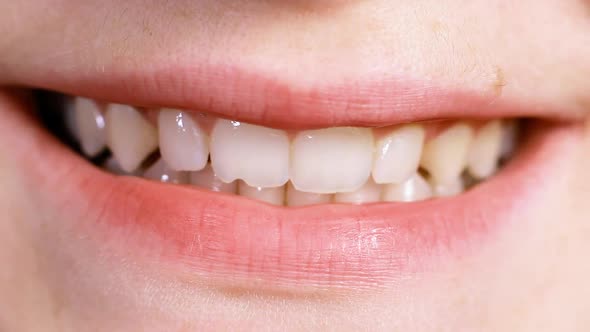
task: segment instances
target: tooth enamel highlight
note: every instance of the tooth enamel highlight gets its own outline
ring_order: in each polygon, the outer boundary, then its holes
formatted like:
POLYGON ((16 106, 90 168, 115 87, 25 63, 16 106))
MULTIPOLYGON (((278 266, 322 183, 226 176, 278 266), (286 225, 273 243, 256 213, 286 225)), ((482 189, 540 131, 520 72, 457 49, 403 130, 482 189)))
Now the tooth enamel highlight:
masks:
POLYGON ((285 196, 285 186, 269 188, 254 187, 247 185, 244 181, 239 181, 238 190, 240 196, 246 197, 261 201, 275 205, 283 205, 285 196))
POLYGON ((381 199, 381 194, 383 189, 383 185, 376 184, 371 178, 361 188, 354 192, 348 193, 339 193, 334 195, 334 202, 339 203, 364 204, 369 203, 379 202, 381 199))
POLYGON ((77 97, 74 101, 73 107, 75 110, 74 118, 75 126, 82 151, 89 157, 94 157, 106 147, 106 139, 105 120, 98 106, 94 101, 85 98, 77 97))
POLYGON ((296 190, 290 181, 287 186, 287 190, 286 199, 287 206, 295 207, 296 206, 304 206, 330 203, 332 199, 332 195, 325 194, 309 193, 296 190))
POLYGON ((402 184, 395 184, 385 185, 382 194, 382 200, 388 202, 409 202, 425 200, 430 198, 434 195, 429 184, 420 174, 416 173, 402 184))
POLYGON ((216 175, 225 182, 231 182, 237 179, 241 179, 251 186, 267 188, 283 186, 289 179, 289 141, 286 131, 274 129, 227 120, 218 120, 212 131, 210 149, 212 165, 216 175))
POLYGON ((147 156, 157 149, 158 145, 158 137, 157 130, 136 110, 132 107, 118 104, 110 104, 106 112, 107 144, 123 170, 127 172, 132 172, 137 169, 147 156))
POLYGON ((292 144, 291 179, 296 189, 307 192, 322 193, 352 192, 362 187, 369 177, 372 169, 374 145, 372 131, 366 128, 340 127, 324 129, 304 131, 297 134, 292 144))
POLYGON ((433 191, 433 195, 437 197, 445 197, 454 196, 462 193, 465 188, 463 179, 460 177, 450 181, 446 183, 438 183, 434 181, 430 181, 430 185, 433 191))
POLYGON ((210 164, 206 164, 208 165, 202 170, 197 172, 190 172, 190 183, 194 185, 199 187, 208 189, 212 191, 217 192, 231 193, 236 194, 237 192, 237 181, 229 183, 224 182, 215 175, 212 168, 210 164))
POLYGON ((372 175, 375 182, 380 184, 399 183, 404 181, 417 171, 419 164, 422 152, 425 133, 423 127, 418 125, 408 125, 395 129, 379 139, 376 143, 376 152, 372 175))
POLYGON ((158 119, 159 144, 162 157, 166 162, 169 167, 175 170, 194 171, 198 171, 202 169, 206 166, 209 155, 209 148, 207 135, 188 113, 177 110, 166 109, 159 112, 158 119))
POLYGON ((449 183, 453 180, 459 177, 463 170, 466 166, 469 149, 473 136, 473 130, 468 124, 456 124, 443 132, 438 136, 427 142, 426 142, 422 156, 421 165, 424 169, 428 171, 434 180, 438 183, 449 183))
POLYGON ((502 125, 500 121, 492 121, 487 124, 478 130, 471 144, 468 157, 468 169, 471 175, 477 179, 481 179, 489 177, 496 171, 501 152, 502 136, 502 125))
POLYGON ((143 177, 150 179, 167 183, 180 184, 185 184, 189 182, 189 177, 188 173, 174 170, 169 167, 163 159, 159 159, 157 162, 152 165, 144 172, 143 177))

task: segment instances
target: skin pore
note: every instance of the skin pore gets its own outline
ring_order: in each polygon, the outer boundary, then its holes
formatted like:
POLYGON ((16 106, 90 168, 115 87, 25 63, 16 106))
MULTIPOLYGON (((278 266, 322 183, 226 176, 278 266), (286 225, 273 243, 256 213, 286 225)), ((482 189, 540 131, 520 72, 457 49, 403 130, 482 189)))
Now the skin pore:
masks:
MULTIPOLYGON (((582 331, 590 329, 587 309, 590 304, 590 263, 585 254, 590 251, 590 204, 590 8, 587 0, 470 1, 448 0, 369 0, 133 1, 24 0, 0 2, 0 150, 0 280, 0 331, 107 331, 280 330, 311 331, 582 331), (189 96, 193 87, 207 97, 207 90, 198 90, 210 77, 198 64, 204 63, 216 68, 242 68, 297 91, 313 91, 357 81, 418 81, 447 89, 456 89, 490 98, 490 109, 505 102, 515 105, 516 112, 553 121, 551 141, 546 145, 541 175, 526 180, 533 193, 527 200, 514 200, 509 219, 477 251, 446 260, 433 260, 429 267, 413 271, 371 289, 334 287, 321 292, 265 289, 261 283, 236 288, 221 278, 211 283, 200 276, 166 269, 147 252, 125 252, 114 239, 127 236, 98 228, 80 231, 89 215, 85 206, 72 204, 79 183, 67 182, 77 170, 71 164, 55 162, 55 178, 32 177, 38 163, 53 163, 67 151, 29 116, 32 103, 24 88, 41 88, 117 102, 149 99, 149 103, 198 103, 189 96), (173 97, 148 97, 158 90, 182 91, 173 97), (195 64, 186 71, 174 63, 195 64), (62 199, 52 199, 51 192, 61 192, 62 199)), ((224 100, 213 99, 209 104, 224 108, 224 100)))

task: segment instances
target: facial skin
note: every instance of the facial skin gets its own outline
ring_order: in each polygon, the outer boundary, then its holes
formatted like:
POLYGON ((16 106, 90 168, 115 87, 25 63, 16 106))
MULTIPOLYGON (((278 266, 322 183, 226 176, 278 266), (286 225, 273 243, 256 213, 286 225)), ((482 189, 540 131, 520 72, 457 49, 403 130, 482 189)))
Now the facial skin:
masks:
MULTIPOLYGON (((590 2, 581 0, 470 1, 446 0, 374 0, 130 1, 33 0, 0 2, 0 140, 0 282, 0 330, 13 331, 247 330, 424 331, 581 331, 590 330, 589 306, 590 248, 590 171, 590 2), (319 294, 263 291, 256 287, 233 290, 212 287, 191 277, 190 281, 177 279, 142 254, 123 253, 109 246, 108 235, 73 236, 81 206, 53 206, 39 188, 47 191, 50 184, 33 182, 28 175, 33 163, 46 162, 44 148, 53 142, 25 115, 30 107, 27 95, 12 87, 40 87, 81 94, 72 78, 95 80, 108 86, 114 72, 139 72, 148 63, 165 63, 169 59, 246 67, 298 88, 320 87, 359 78, 371 79, 392 73, 408 79, 428 79, 448 89, 459 88, 495 96, 498 101, 515 100, 547 118, 567 118, 551 151, 560 158, 547 158, 547 177, 531 179, 530 186, 536 188, 534 203, 515 200, 511 220, 478 251, 388 283, 377 289, 330 290, 319 294)), ((146 91, 164 83, 166 77, 148 73, 143 83, 125 85, 125 92, 146 91)), ((56 171, 65 182, 72 167, 56 164, 56 171)))

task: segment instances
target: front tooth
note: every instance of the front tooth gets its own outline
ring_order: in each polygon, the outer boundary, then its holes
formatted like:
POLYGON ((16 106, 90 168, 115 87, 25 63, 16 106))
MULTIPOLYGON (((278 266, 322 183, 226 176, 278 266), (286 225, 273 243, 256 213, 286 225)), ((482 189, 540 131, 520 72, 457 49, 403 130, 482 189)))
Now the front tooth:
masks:
POLYGON ((208 139, 206 134, 199 125, 188 113, 178 110, 167 109, 159 112, 158 119, 158 126, 160 150, 162 157, 171 168, 175 170, 198 171, 204 168, 207 164, 209 153, 208 139))
POLYGON ((422 152, 425 133, 423 127, 419 125, 407 125, 392 131, 388 134, 377 141, 375 162, 372 173, 373 178, 378 184, 399 183, 404 181, 417 171, 419 165, 422 152))
POLYGON ((274 129, 227 120, 218 120, 212 131, 210 148, 212 165, 216 175, 225 182, 231 182, 237 179, 242 179, 249 185, 253 187, 281 187, 289 180, 289 141, 286 131, 274 129))
POLYGON ((478 179, 486 178, 493 174, 496 170, 501 151, 502 137, 502 125, 500 120, 490 122, 481 128, 480 128, 474 138, 469 150, 468 161, 468 169, 471 175, 478 179))
POLYGON ((374 145, 372 131, 366 128, 339 127, 325 129, 304 131, 297 134, 292 144, 291 180, 297 190, 308 192, 323 193, 352 192, 358 190, 368 179, 372 169, 374 145))
POLYGON ((275 205, 283 205, 285 196, 285 186, 275 187, 270 188, 254 187, 248 185, 244 182, 240 180, 238 187, 238 191, 240 196, 246 197, 275 205))
POLYGON ((158 161, 151 166, 144 172, 143 177, 150 179, 167 183, 180 184, 185 184, 189 182, 189 177, 187 172, 183 172, 174 170, 168 166, 164 160, 160 158, 158 161))
POLYGON ((132 107, 126 105, 116 104, 110 104, 106 112, 107 144, 123 170, 127 172, 132 172, 137 169, 147 156, 157 149, 158 145, 158 137, 157 130, 136 110, 132 107))
POLYGON ((452 180, 446 183, 438 183, 435 181, 431 180, 430 184, 433 191, 433 195, 437 197, 445 197, 454 196, 459 194, 463 192, 465 188, 465 186, 462 176, 452 180))
POLYGON ((81 148, 86 155, 90 157, 94 157, 106 147, 106 141, 105 120, 97 103, 92 100, 85 98, 77 97, 74 102, 74 117, 81 148))
POLYGON ((222 181, 215 175, 213 170, 210 164, 206 164, 208 165, 202 170, 197 172, 191 172, 190 177, 190 183, 199 187, 208 189, 212 191, 217 192, 231 193, 236 194, 237 192, 237 181, 226 183, 222 181))
POLYGON ((466 166, 469 149, 473 135, 473 130, 468 124, 456 124, 446 130, 438 136, 430 141, 426 142, 421 161, 421 166, 428 171, 437 183, 447 183, 459 177, 463 170, 466 166))
POLYGON ((369 179, 366 184, 355 192, 347 193, 339 193, 334 196, 334 202, 338 203, 342 203, 363 204, 368 203, 379 202, 381 198, 381 194, 383 186, 379 184, 376 184, 373 180, 369 179))
POLYGON ((390 184, 385 186, 382 195, 383 201, 392 202, 408 202, 424 200, 431 198, 433 193, 430 185, 420 174, 416 173, 402 184, 390 184))
POLYGON ((332 195, 324 194, 310 193, 304 192, 297 190, 290 181, 287 186, 287 191, 286 198, 287 206, 295 207, 296 206, 305 206, 312 205, 325 204, 330 203, 332 199, 332 195))

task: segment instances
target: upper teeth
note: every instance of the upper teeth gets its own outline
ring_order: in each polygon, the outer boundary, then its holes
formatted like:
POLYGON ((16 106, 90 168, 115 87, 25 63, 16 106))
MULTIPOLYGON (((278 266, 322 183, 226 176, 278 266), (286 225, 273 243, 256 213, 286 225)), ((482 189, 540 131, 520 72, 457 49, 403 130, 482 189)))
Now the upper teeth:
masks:
POLYGON ((162 109, 154 121, 149 121, 142 113, 129 105, 109 104, 104 110, 91 100, 77 98, 74 104, 78 135, 83 151, 90 156, 96 155, 106 144, 111 150, 121 169, 128 173, 135 172, 146 158, 159 147, 162 158, 144 173, 145 177, 179 183, 190 183, 216 191, 235 193, 273 203, 294 206, 331 202, 362 203, 382 201, 410 201, 457 194, 464 190, 463 173, 467 170, 476 179, 486 178, 495 172, 499 158, 506 154, 511 141, 506 136, 513 135, 500 120, 489 122, 477 129, 466 123, 456 123, 436 135, 427 134, 429 127, 413 124, 389 128, 374 129, 354 127, 340 127, 292 132, 222 119, 199 117, 181 110, 162 109), (430 175, 425 180, 418 172, 419 166, 430 175))

